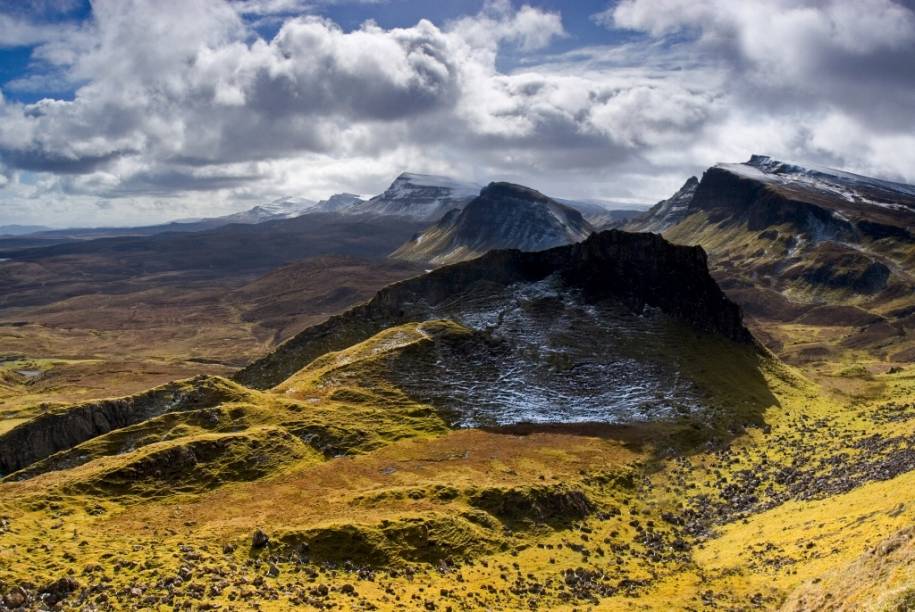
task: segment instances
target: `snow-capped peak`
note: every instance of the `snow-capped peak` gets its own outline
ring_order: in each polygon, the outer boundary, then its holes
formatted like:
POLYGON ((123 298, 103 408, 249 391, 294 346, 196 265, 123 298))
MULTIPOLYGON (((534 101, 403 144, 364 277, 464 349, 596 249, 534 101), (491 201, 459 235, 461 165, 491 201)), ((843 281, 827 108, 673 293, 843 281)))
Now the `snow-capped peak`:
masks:
POLYGON ((462 208, 479 193, 481 186, 471 183, 461 181, 448 177, 405 172, 398 176, 384 192, 366 202, 358 204, 346 212, 375 215, 397 215, 425 221, 436 221, 451 209, 462 208))
POLYGON ((483 187, 477 184, 458 180, 450 177, 406 172, 402 172, 394 181, 385 193, 398 192, 420 188, 436 188, 450 191, 453 197, 475 197, 483 187))
POLYGON ((287 219, 297 217, 307 212, 316 205, 315 201, 296 196, 288 196, 255 206, 247 210, 225 216, 221 219, 231 223, 259 223, 270 220, 281 219, 287 219))
POLYGON ((714 166, 740 176, 771 184, 803 188, 826 193, 840 198, 850 203, 875 205, 887 208, 911 208, 911 198, 915 198, 915 186, 855 174, 841 170, 810 164, 803 165, 781 161, 765 155, 752 155, 749 161, 742 163, 722 163, 714 166), (900 202, 900 200, 909 201, 909 205, 900 202))

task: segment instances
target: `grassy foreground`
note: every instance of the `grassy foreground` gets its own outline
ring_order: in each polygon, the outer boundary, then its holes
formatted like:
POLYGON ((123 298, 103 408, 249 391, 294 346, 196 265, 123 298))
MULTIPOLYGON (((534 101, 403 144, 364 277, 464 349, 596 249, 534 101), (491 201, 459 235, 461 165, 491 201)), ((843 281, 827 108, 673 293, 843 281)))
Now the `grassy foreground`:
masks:
MULTIPOLYGON (((353 609, 779 609, 905 610, 915 598, 912 492, 915 479, 915 369, 878 374, 837 368, 834 376, 810 380, 800 371, 764 358, 756 365, 766 393, 746 394, 740 367, 706 372, 708 387, 741 418, 730 423, 719 419, 704 428, 685 423, 648 426, 568 425, 454 431, 430 406, 412 402, 385 374, 404 352, 467 336, 469 331, 446 321, 395 327, 353 348, 320 358, 273 391, 257 392, 211 377, 205 385, 218 391, 192 406, 176 404, 141 422, 87 439, 0 483, 0 590, 8 607, 83 609, 288 609, 292 606, 353 609)), ((732 365, 739 356, 721 354, 732 365)))

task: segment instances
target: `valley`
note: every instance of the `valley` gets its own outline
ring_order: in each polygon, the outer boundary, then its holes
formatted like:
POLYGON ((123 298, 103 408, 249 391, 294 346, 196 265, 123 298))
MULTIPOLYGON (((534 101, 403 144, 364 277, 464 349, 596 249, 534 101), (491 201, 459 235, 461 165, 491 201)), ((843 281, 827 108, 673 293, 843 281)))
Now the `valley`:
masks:
POLYGON ((410 234, 411 223, 373 224, 373 236, 363 239, 366 223, 320 215, 277 224, 238 226, 204 232, 93 240, 55 247, 12 251, 13 259, 0 265, 0 415, 19 415, 35 406, 133 393, 169 381, 197 374, 229 374, 303 328, 365 299, 384 286, 422 272, 423 268, 406 263, 385 261, 382 257, 410 234), (32 369, 41 373, 30 378, 16 372, 32 369))

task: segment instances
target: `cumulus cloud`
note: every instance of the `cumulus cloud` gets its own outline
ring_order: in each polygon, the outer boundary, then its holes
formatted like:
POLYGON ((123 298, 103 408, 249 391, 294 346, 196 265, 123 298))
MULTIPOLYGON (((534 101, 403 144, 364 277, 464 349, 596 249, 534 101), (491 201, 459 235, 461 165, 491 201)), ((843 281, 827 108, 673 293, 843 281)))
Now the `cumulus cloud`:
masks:
POLYGON ((560 55, 544 55, 555 41, 569 38, 559 13, 503 0, 489 0, 478 13, 441 25, 422 20, 410 27, 385 29, 370 21, 350 31, 309 11, 328 0, 95 0, 91 20, 55 29, 17 14, 0 15, 0 45, 33 45, 34 72, 4 86, 8 89, 54 91, 48 80, 72 90, 72 95, 26 104, 0 97, 0 156, 8 179, 0 188, 0 207, 37 210, 50 199, 74 213, 104 197, 116 200, 109 214, 168 215, 191 206, 194 215, 241 207, 250 201, 294 193, 319 199, 336 190, 372 193, 402 169, 458 174, 479 181, 501 178, 527 183, 559 195, 620 198, 662 198, 688 175, 716 161, 740 159, 755 151, 830 163, 913 181, 911 108, 915 107, 915 16, 910 7, 890 0, 766 0, 690 2, 683 0, 621 0, 593 18, 611 30, 629 32, 624 43, 575 49, 560 55), (252 18, 278 18, 275 36, 264 40, 253 28, 252 18), (521 60, 511 71, 501 67, 499 59, 507 49, 521 60))

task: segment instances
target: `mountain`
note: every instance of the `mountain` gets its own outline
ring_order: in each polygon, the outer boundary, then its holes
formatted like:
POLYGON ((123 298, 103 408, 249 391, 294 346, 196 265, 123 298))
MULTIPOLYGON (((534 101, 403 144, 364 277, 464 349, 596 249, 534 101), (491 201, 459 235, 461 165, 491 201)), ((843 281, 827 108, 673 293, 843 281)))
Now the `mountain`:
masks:
POLYGON ((552 198, 557 202, 580 212, 586 221, 596 228, 605 228, 609 229, 615 225, 624 223, 645 213, 647 208, 642 205, 582 200, 573 200, 561 198, 552 198))
POLYGON ((462 210, 452 210, 436 224, 416 236, 393 253, 391 257, 412 261, 422 261, 440 265, 470 259, 491 250, 513 248, 528 251, 537 251, 584 240, 594 229, 578 211, 557 202, 532 189, 508 183, 491 183, 462 210))
MULTIPOLYGON (((380 292, 372 301, 300 334, 263 359, 242 370, 235 378, 241 383, 259 388, 276 385, 322 353, 354 344, 388 327, 410 322, 448 317, 480 329, 498 323, 502 309, 512 310, 518 300, 537 299, 538 290, 549 296, 556 290, 549 285, 555 281, 570 300, 573 293, 586 302, 609 301, 619 303, 631 312, 640 313, 653 308, 702 330, 714 331, 736 342, 751 342, 752 338, 743 326, 739 309, 724 296, 708 274, 705 255, 701 249, 672 246, 657 235, 633 234, 612 230, 594 235, 582 242, 538 252, 512 250, 491 251, 479 258, 440 268, 423 276, 398 283, 380 292), (533 292, 526 298, 516 292, 526 288, 533 292)), ((517 194, 515 186, 495 184, 490 187, 496 194, 507 190, 517 194)))
POLYGON ((314 212, 335 212, 340 213, 348 211, 365 201, 359 196, 347 193, 340 193, 330 196, 328 199, 319 201, 311 210, 314 212))
POLYGON ((352 214, 363 214, 401 216, 425 222, 432 222, 438 220, 448 211, 457 208, 461 208, 479 193, 480 186, 441 176, 407 173, 401 173, 384 192, 366 201, 347 208, 345 212, 352 214))
POLYGON ((314 209, 317 203, 311 200, 299 197, 284 197, 252 208, 241 212, 205 220, 210 222, 239 223, 261 223, 265 221, 294 218, 314 209))
POLYGON ((755 154, 747 163, 719 164, 707 170, 698 183, 689 182, 676 195, 624 227, 631 231, 657 230, 676 243, 702 245, 709 253, 713 273, 732 298, 743 306, 752 319, 767 327, 770 346, 791 360, 804 361, 841 353, 872 355, 892 361, 915 361, 915 276, 911 271, 915 265, 915 187, 816 166, 802 166, 755 154), (824 325, 832 328, 829 334, 799 342, 792 324, 824 325))

